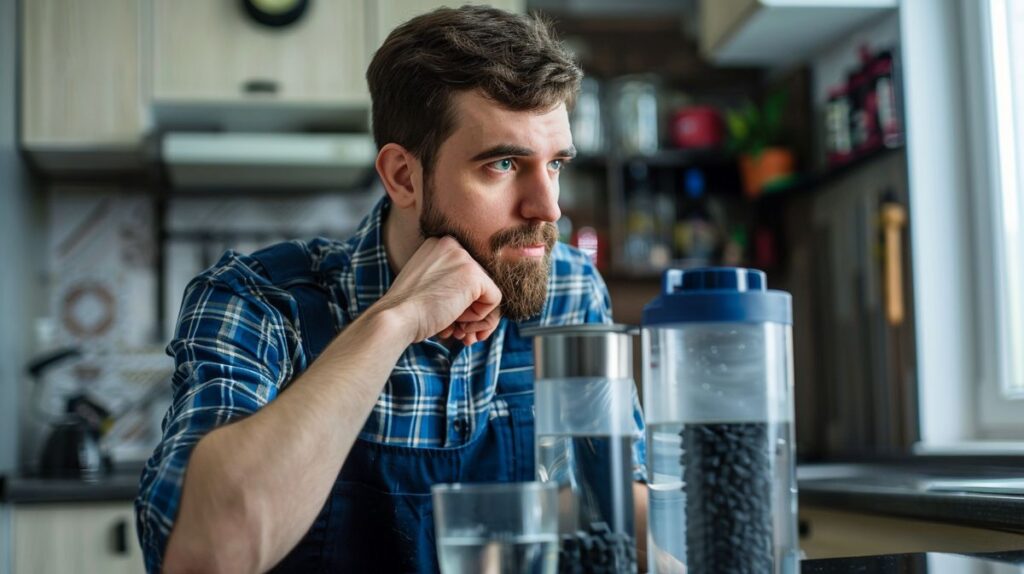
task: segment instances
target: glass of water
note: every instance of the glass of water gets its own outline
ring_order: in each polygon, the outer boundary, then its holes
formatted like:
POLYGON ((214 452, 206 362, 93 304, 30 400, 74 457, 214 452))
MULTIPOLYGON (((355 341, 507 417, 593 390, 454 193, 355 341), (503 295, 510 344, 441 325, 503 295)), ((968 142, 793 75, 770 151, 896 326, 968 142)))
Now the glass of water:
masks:
POLYGON ((434 514, 440 569, 443 574, 556 574, 558 558, 558 492, 556 483, 522 482, 518 483, 438 484, 432 487, 434 514))

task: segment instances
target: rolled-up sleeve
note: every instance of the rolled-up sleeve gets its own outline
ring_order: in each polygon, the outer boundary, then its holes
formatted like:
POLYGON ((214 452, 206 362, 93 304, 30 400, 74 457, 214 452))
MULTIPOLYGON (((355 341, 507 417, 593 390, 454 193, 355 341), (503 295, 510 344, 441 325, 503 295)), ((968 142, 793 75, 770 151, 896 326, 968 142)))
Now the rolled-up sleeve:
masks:
POLYGON ((172 381, 172 403, 162 421, 162 439, 144 468, 135 505, 138 533, 148 572, 160 571, 167 541, 178 512, 186 467, 192 451, 201 438, 214 429, 250 415, 274 399, 282 387, 282 381, 291 380, 291 369, 286 350, 290 325, 257 288, 259 276, 238 278, 231 266, 240 267, 231 252, 220 261, 227 266, 205 272, 190 283, 185 293, 174 336, 166 350, 176 361, 172 381))

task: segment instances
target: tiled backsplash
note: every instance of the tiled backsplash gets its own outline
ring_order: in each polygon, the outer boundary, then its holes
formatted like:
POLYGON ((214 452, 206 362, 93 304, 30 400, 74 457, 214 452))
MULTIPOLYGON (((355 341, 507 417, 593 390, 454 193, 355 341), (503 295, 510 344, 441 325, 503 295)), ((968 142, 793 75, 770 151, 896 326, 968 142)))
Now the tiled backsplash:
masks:
POLYGON ((383 193, 378 187, 367 190, 288 198, 253 195, 233 197, 191 197, 174 199, 169 203, 167 213, 166 274, 164 278, 166 298, 163 303, 166 320, 163 330, 163 341, 170 338, 179 309, 181 296, 187 284, 197 273, 213 264, 229 249, 248 254, 262 247, 282 240, 322 236, 344 239, 354 232, 361 220, 383 193))
POLYGON ((321 235, 340 239, 350 235, 383 192, 379 188, 312 195, 235 195, 171 197, 166 206, 163 278, 156 265, 159 246, 155 202, 151 194, 112 187, 56 186, 48 190, 48 254, 45 282, 50 294, 49 316, 40 319, 35 326, 38 348, 49 350, 64 347, 80 348, 82 356, 56 365, 45 373, 28 397, 35 421, 28 430, 29 452, 40 452, 47 422, 60 414, 68 397, 83 392, 113 413, 127 411, 104 437, 104 444, 116 461, 145 460, 159 436, 159 424, 169 400, 169 378, 174 364, 164 353, 178 314, 182 294, 190 279, 220 258, 227 248, 247 253, 277 241, 321 235), (157 398, 146 408, 134 408, 134 403, 155 393, 157 398), (163 280, 165 299, 158 302, 157 282, 163 280), (164 325, 159 324, 159 306, 163 306, 164 325))

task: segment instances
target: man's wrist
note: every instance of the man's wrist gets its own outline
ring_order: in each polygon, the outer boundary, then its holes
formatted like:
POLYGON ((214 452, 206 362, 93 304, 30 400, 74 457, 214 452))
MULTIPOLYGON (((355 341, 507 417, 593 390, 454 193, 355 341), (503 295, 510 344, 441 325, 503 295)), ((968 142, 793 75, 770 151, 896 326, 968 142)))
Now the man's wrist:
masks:
POLYGON ((408 312, 408 303, 400 302, 395 304, 380 304, 372 306, 366 313, 369 328, 384 332, 402 342, 404 348, 416 342, 418 324, 413 315, 408 312))

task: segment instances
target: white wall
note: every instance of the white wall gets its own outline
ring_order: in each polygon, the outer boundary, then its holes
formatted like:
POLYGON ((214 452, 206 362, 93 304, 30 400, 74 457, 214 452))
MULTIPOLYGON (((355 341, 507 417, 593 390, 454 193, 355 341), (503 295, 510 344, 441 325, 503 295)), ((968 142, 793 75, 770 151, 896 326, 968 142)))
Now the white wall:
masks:
POLYGON ((842 82, 847 70, 857 65, 857 47, 865 43, 873 50, 898 45, 900 50, 911 212, 914 216, 909 229, 913 254, 913 281, 915 294, 919 405, 922 447, 953 444, 972 438, 975 433, 974 398, 970 383, 974 380, 972 348, 969 333, 973 332, 972 313, 968 303, 975 297, 970 279, 972 270, 969 253, 970 206, 967 200, 970 150, 966 144, 967 126, 961 38, 959 22, 962 0, 901 0, 899 12, 872 22, 828 49, 812 62, 814 73, 814 97, 819 116, 829 88, 842 82))
POLYGON ((975 297, 971 281, 969 179, 970 150, 965 143, 968 137, 960 28, 961 4, 955 0, 903 0, 901 7, 902 38, 911 212, 916 215, 910 225, 915 292, 919 406, 923 446, 957 443, 974 436, 972 382, 975 378, 971 335, 973 327, 971 303, 975 297))
POLYGON ((33 235, 38 233, 38 211, 30 177, 17 150, 17 71, 18 65, 17 0, 0 0, 0 473, 8 473, 18 467, 19 405, 23 393, 19 392, 24 380, 23 373, 31 348, 31 315, 36 303, 30 287, 37 278, 33 262, 38 251, 38 242, 33 241, 33 235))

